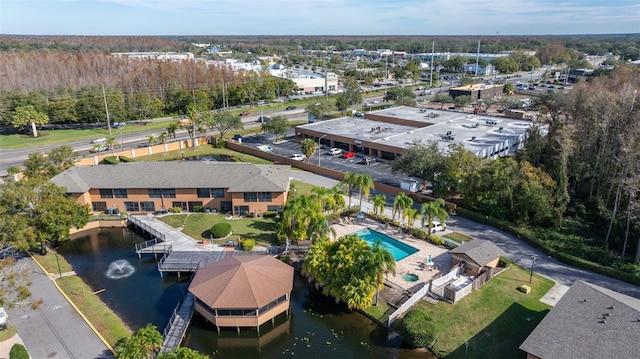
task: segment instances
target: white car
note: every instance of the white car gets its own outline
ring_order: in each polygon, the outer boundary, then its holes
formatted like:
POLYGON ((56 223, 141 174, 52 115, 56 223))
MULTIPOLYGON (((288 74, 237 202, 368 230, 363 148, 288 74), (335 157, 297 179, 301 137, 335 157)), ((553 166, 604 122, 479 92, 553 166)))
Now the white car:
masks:
MULTIPOLYGON (((435 219, 432 223, 433 226, 432 229, 433 232, 445 231, 446 229, 446 224, 440 222, 436 220, 435 219)), ((425 227, 426 230, 428 230, 428 224, 426 224, 425 227)))
POLYGON ((261 145, 257 146, 258 149, 265 152, 271 152, 274 150, 269 146, 264 145, 261 145))
POLYGON ((353 114, 357 117, 364 117, 364 113, 360 111, 357 111, 353 114))
POLYGON ((108 146, 101 144, 96 144, 90 150, 91 153, 98 153, 103 152, 108 150, 109 148, 108 146))
POLYGON ((101 138, 97 138, 91 141, 93 142, 90 143, 95 144, 99 144, 104 143, 108 140, 104 137, 99 137, 101 138))
POLYGON ((289 157, 292 159, 298 161, 302 161, 306 160, 307 157, 303 154, 293 154, 289 157))
POLYGON ((342 149, 338 148, 331 148, 328 152, 328 154, 334 156, 338 155, 342 153, 342 149))

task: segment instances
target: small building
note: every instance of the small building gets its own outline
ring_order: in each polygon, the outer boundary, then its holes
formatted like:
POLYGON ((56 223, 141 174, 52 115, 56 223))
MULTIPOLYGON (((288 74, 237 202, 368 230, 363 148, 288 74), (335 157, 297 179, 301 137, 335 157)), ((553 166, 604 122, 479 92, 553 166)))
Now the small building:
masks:
POLYGON ((498 267, 499 257, 506 254, 492 242, 487 240, 474 240, 463 243, 464 244, 449 251, 452 255, 452 265, 455 266, 464 261, 464 272, 477 277, 484 269, 494 268, 498 267))
POLYGON ((581 281, 576 281, 521 345, 520 349, 527 353, 527 359, 552 359, 599 358, 634 359, 639 357, 638 342, 640 335, 640 299, 635 298, 588 283, 581 281))
POLYGON ((472 102, 479 100, 488 100, 502 94, 503 90, 503 85, 487 84, 470 84, 451 88, 449 91, 449 95, 454 98, 461 96, 470 96, 472 102))
POLYGON ((294 268, 271 256, 249 256, 232 256, 198 269, 188 289, 195 296, 195 311, 218 327, 218 332, 221 327, 234 327, 238 330, 242 327, 258 327, 262 324, 289 310, 290 306, 290 295, 293 288, 294 268))

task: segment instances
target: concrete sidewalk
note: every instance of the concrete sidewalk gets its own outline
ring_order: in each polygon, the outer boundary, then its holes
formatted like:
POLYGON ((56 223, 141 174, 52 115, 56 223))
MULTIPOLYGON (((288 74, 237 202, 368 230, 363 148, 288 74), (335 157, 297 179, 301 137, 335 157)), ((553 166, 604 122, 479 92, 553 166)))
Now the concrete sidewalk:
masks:
POLYGON ((20 344, 24 345, 24 344, 19 335, 17 334, 12 337, 4 341, 0 342, 0 359, 8 359, 10 351, 15 344, 20 344))
POLYGON ((111 351, 60 292, 56 287, 50 277, 29 257, 18 259, 18 264, 27 267, 30 271, 31 289, 33 300, 42 299, 43 303, 35 310, 30 307, 17 308, 8 312, 12 322, 32 358, 71 358, 75 359, 96 358, 114 358, 111 351))

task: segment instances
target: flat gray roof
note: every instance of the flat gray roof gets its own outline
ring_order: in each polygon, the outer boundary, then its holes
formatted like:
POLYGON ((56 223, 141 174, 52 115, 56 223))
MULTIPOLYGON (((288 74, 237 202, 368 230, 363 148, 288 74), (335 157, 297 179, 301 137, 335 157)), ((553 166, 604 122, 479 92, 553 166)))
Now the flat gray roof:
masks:
MULTIPOLYGON (((526 137, 526 132, 533 125, 531 121, 465 113, 452 111, 444 111, 401 106, 370 112, 366 116, 374 115, 413 121, 417 126, 401 125, 364 118, 356 117, 348 117, 302 125, 299 128, 360 140, 371 141, 403 149, 409 148, 414 141, 426 143, 430 141, 436 141, 442 150, 447 150, 450 144, 454 143, 462 145, 468 150, 479 156, 486 157, 505 147, 521 144, 526 137), (447 134, 452 137, 446 139, 447 134)), ((541 131, 546 134, 546 124, 541 131)))

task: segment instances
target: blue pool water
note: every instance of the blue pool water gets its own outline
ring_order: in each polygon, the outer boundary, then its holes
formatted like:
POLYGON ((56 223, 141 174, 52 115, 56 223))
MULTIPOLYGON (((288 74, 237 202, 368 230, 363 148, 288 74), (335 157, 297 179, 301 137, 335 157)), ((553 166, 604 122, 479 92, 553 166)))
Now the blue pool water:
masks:
POLYGON ((370 246, 379 241, 383 243, 381 244, 392 254, 396 261, 401 260, 414 253, 418 252, 418 249, 403 243, 384 234, 368 228, 364 228, 354 233, 370 245, 370 246))

